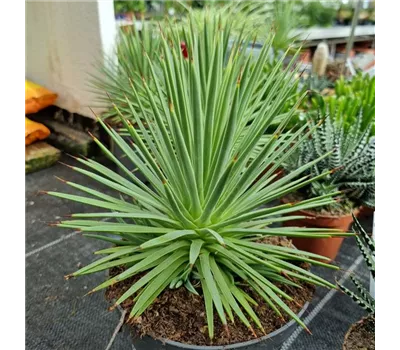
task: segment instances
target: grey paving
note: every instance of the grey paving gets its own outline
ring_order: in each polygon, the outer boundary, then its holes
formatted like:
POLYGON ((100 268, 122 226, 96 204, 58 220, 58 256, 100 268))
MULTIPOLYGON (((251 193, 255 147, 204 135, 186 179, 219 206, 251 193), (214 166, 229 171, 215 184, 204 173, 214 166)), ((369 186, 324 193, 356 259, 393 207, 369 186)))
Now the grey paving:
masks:
MULTIPOLYGON (((88 290, 102 281, 105 275, 99 274, 66 281, 62 276, 75 270, 82 264, 86 264, 93 260, 92 252, 106 245, 99 242, 84 238, 79 234, 72 234, 71 230, 64 230, 46 225, 46 222, 60 220, 61 216, 76 212, 82 212, 95 210, 82 205, 43 195, 38 195, 38 191, 45 190, 72 192, 72 189, 55 179, 54 175, 80 183, 89 183, 88 178, 58 164, 50 168, 26 176, 26 350, 101 350, 105 349, 119 320, 118 311, 110 312, 106 310, 108 306, 102 293, 96 293, 90 296, 82 297, 88 290)), ((344 335, 350 325, 361 318, 364 314, 348 297, 338 292, 331 297, 319 311, 319 306, 329 291, 321 288, 317 292, 305 317, 315 314, 309 325, 313 335, 309 335, 304 332, 299 332, 296 338, 286 345, 286 350, 340 350, 344 335)), ((359 255, 354 239, 346 239, 337 260, 344 270, 348 270, 359 255)), ((131 350, 132 346, 127 332, 121 332, 116 338, 112 349, 131 350)), ((364 283, 368 285, 368 274, 362 261, 354 271, 362 278, 364 283)), ((330 271, 315 269, 319 274, 331 280, 335 277, 330 271)), ((93 188, 109 193, 111 192, 98 184, 93 184, 93 188)), ((345 271, 336 274, 338 278, 342 277, 345 271)), ((372 226, 369 218, 364 224, 372 226)), ((67 163, 74 164, 74 161, 66 159, 67 163)))

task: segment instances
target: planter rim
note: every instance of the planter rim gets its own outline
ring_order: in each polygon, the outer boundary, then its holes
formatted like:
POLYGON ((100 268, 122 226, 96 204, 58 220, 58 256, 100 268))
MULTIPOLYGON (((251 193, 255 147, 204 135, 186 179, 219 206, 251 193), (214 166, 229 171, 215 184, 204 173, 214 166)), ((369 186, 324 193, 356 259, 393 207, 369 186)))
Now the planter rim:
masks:
MULTIPOLYGON (((264 341, 277 335, 283 332, 290 327, 294 325, 296 321, 292 319, 282 327, 264 336, 244 342, 230 344, 224 345, 208 346, 200 345, 195 345, 178 342, 163 338, 155 338, 149 335, 146 335, 153 339, 169 345, 184 349, 195 350, 215 350, 238 349, 250 346, 264 341)), ((301 317, 309 306, 310 302, 307 301, 302 308, 297 314, 298 317, 301 317)), ((117 307, 122 314, 123 309, 119 304, 117 307)))
POLYGON ((351 325, 346 333, 344 338, 343 341, 342 349, 345 350, 345 348, 346 342, 349 337, 351 333, 358 324, 362 323, 368 319, 370 318, 374 318, 376 317, 372 314, 368 314, 370 315, 365 316, 361 319, 360 320, 355 322, 352 324, 351 325))
MULTIPOLYGON (((347 217, 352 217, 351 212, 347 214, 337 216, 334 215, 318 214, 318 212, 308 210, 304 210, 300 209, 296 211, 318 218, 335 219, 347 217)), ((287 204, 293 202, 286 199, 288 198, 285 197, 283 197, 280 199, 282 203, 287 204)), ((357 206, 356 208, 354 208, 352 212, 353 212, 356 217, 360 210, 357 206)), ((300 201, 295 201, 298 202, 300 201)))

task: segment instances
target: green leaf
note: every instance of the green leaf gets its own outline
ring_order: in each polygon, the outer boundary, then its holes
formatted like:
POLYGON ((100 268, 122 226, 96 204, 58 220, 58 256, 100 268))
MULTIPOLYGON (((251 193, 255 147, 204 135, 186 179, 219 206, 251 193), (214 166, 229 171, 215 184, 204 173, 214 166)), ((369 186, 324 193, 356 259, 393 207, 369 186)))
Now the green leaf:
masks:
POLYGON ((220 296, 219 292, 216 285, 213 275, 211 274, 210 257, 210 253, 207 251, 202 251, 200 255, 200 264, 202 273, 204 277, 205 284, 211 295, 212 300, 215 307, 223 325, 226 325, 227 323, 220 296))
POLYGON ((189 236, 190 237, 197 236, 197 234, 192 230, 178 230, 180 231, 175 231, 169 232, 159 237, 150 240, 140 245, 140 249, 142 249, 153 248, 151 247, 162 245, 168 242, 180 239, 180 238, 189 236))
POLYGON ((192 266, 194 266, 195 262, 196 262, 200 252, 202 245, 203 247, 204 241, 197 239, 195 240, 193 240, 191 244, 190 249, 189 264, 192 266))
POLYGON ((138 281, 131 286, 116 302, 116 306, 120 304, 128 298, 130 297, 141 288, 145 286, 148 283, 154 278, 160 274, 165 275, 165 270, 171 269, 173 271, 180 266, 186 260, 182 258, 185 253, 184 251, 175 251, 175 252, 162 261, 160 264, 149 272, 138 281))

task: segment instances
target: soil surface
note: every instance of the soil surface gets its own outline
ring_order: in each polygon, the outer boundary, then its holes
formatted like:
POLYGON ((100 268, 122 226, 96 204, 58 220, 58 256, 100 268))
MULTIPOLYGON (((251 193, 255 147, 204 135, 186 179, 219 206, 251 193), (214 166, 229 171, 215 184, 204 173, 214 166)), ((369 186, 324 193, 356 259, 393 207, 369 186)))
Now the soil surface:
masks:
POLYGON ((351 328, 348 334, 345 339, 344 343, 343 350, 375 350, 375 316, 369 316, 359 323, 354 324, 351 328))
MULTIPOLYGON (((354 210, 354 205, 348 200, 341 202, 342 204, 334 207, 330 206, 329 209, 326 207, 322 207, 306 210, 312 213, 316 213, 317 215, 326 216, 338 216, 336 217, 351 215, 350 213, 354 210)), ((308 199, 303 194, 299 192, 294 192, 296 193, 291 193, 285 196, 288 201, 293 202, 297 202, 308 199)))
MULTIPOLYGON (((193 294, 182 287, 174 290, 166 289, 154 302, 135 322, 129 324, 136 335, 149 335, 155 338, 165 338, 183 343, 199 345, 223 345, 251 340, 255 337, 239 319, 235 316, 235 324, 228 322, 229 335, 223 326, 216 312, 214 312, 214 339, 212 343, 209 338, 203 298, 201 294, 201 288, 198 289, 200 296, 193 294)), ((260 320, 267 334, 280 328, 290 321, 289 317, 284 314, 284 320, 280 319, 258 294, 254 293, 251 289, 244 286, 243 288, 259 304, 254 309, 260 320)), ((304 287, 300 289, 277 284, 276 285, 295 299, 291 302, 286 303, 294 312, 298 313, 304 304, 312 299, 315 289, 313 285, 298 282, 304 287)), ((111 302, 120 297, 140 276, 136 276, 109 287, 106 291, 106 299, 111 302)), ((264 242, 270 244, 277 244, 288 247, 292 243, 284 238, 272 237, 264 242)), ((133 305, 132 297, 121 304, 127 311, 127 317, 133 305)), ((112 276, 122 272, 125 268, 120 267, 109 270, 112 276)), ((264 335, 256 325, 251 324, 258 338, 264 335)), ((309 264, 301 264, 302 268, 310 268, 309 264)))

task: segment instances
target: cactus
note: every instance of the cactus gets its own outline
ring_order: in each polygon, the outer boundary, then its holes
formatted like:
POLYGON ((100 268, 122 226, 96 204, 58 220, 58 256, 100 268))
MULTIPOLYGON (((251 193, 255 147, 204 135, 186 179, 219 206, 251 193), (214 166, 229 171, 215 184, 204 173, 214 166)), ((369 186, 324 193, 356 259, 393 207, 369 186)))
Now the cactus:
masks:
POLYGON ((328 65, 329 53, 329 49, 327 44, 323 42, 319 43, 315 52, 312 63, 312 69, 313 73, 318 75, 319 76, 324 76, 326 71, 327 63, 328 65))

